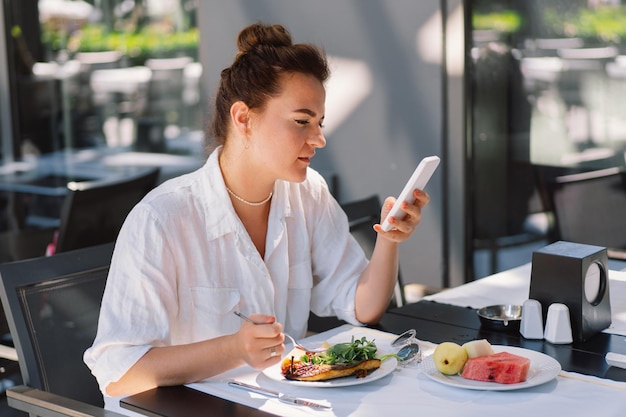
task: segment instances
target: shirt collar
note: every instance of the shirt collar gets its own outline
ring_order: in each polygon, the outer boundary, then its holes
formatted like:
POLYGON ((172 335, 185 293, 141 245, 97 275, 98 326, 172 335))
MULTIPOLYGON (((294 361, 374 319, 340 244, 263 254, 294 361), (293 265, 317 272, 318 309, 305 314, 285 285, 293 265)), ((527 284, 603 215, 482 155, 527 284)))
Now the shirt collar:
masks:
MULTIPOLYGON (((219 145, 210 155, 203 168, 203 180, 199 182, 201 189, 196 191, 203 194, 207 212, 212 214, 206 216, 212 223, 207 225, 207 234, 210 239, 218 238, 229 233, 235 233, 244 227, 236 214, 226 188, 224 180, 219 164, 219 154, 223 148, 219 145)), ((292 210, 289 198, 289 188, 294 185, 284 180, 277 180, 275 184, 271 203, 270 220, 275 219, 280 221, 292 215, 292 210)))

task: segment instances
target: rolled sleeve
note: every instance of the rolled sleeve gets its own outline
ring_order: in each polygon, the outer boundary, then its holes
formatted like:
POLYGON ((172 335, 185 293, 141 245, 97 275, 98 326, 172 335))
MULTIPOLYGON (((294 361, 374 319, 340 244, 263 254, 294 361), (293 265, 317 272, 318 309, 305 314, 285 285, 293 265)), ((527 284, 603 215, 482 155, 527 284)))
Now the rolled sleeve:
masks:
POLYGON ((170 314, 177 309, 175 299, 175 281, 165 278, 173 275, 171 263, 166 261, 169 257, 160 227, 149 211, 139 205, 130 213, 127 221, 121 231, 114 252, 101 307, 97 336, 92 346, 84 353, 84 360, 98 381, 101 390, 106 396, 106 387, 112 382, 118 381, 139 359, 153 347, 170 344, 170 314))

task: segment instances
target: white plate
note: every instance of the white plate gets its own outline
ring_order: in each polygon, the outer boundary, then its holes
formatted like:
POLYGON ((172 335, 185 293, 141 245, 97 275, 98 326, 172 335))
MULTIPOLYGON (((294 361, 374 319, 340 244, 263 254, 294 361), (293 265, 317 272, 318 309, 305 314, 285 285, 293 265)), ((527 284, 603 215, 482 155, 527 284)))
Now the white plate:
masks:
POLYGON ((522 389, 532 387, 543 384, 555 378, 561 370, 560 363, 553 358, 542 353, 522 348, 515 347, 494 345, 493 348, 496 353, 505 351, 514 354, 528 358, 531 362, 530 367, 526 381, 514 384, 504 384, 471 380, 466 379, 457 374, 452 376, 441 374, 435 367, 432 354, 425 358, 422 363, 422 370, 429 378, 446 385, 467 389, 501 391, 522 389))
POLYGON ((281 382, 286 384, 313 387, 337 387, 357 385, 371 382, 382 378, 394 371, 397 366, 397 360, 393 357, 389 357, 382 362, 380 368, 370 373, 365 377, 361 378, 357 378, 354 376, 344 377, 326 381, 305 381, 289 380, 284 377, 281 372, 281 365, 280 363, 274 366, 267 368, 262 373, 273 380, 281 382))

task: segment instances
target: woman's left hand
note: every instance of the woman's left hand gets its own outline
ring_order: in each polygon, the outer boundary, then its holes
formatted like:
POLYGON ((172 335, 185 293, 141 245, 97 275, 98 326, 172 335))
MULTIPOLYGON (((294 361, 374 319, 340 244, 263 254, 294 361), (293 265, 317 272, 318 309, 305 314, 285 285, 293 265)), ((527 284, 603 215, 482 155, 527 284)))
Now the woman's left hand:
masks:
MULTIPOLYGON (((380 236, 390 241, 398 243, 403 242, 410 237, 420 222, 422 208, 428 204, 430 200, 429 196, 426 192, 419 190, 414 190, 413 194, 416 199, 413 204, 403 203, 401 208, 406 215, 401 219, 394 217, 390 217, 390 222, 393 227, 389 232, 383 231, 380 223, 373 226, 380 236)), ((381 213, 381 219, 384 219, 391 209, 396 200, 394 197, 386 197, 381 213)))

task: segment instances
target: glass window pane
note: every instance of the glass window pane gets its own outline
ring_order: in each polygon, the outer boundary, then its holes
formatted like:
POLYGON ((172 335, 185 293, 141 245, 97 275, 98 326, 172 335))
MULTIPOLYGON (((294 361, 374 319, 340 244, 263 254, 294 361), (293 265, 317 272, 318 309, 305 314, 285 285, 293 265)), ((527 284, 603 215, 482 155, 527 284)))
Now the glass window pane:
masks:
MULTIPOLYGON (((25 231, 49 229, 58 224, 58 216, 65 192, 65 182, 51 184, 44 179, 92 180, 111 179, 154 166, 161 167, 160 181, 197 169, 204 161, 204 109, 201 65, 198 61, 199 32, 196 20, 198 2, 194 0, 23 0, 3 3, 4 21, 9 35, 6 44, 12 128, 12 135, 2 135, 2 160, 0 164, 0 238, 3 246, 15 251, 23 245, 15 240, 16 234, 23 236, 25 231)), ((0 261, 12 260, 22 255, 1 250, 0 261)), ((38 239, 34 253, 38 253, 45 236, 38 239)))
POLYGON ((475 276, 482 276, 531 261, 533 250, 559 237, 546 187, 560 175, 612 167, 624 167, 624 153, 626 149, 626 110, 620 103, 626 87, 626 64, 624 52, 626 37, 626 7, 617 0, 548 0, 507 0, 495 1, 475 0, 469 2, 470 22, 469 96, 468 111, 470 126, 473 199, 472 203, 475 276))
POLYGON ((17 159, 59 151, 97 147, 191 155, 202 155, 203 104, 200 84, 202 68, 197 58, 199 32, 196 23, 196 2, 188 0, 155 1, 103 0, 87 2, 80 0, 28 0, 7 6, 7 21, 12 37, 8 46, 12 57, 10 61, 15 109, 15 130, 17 137, 13 147, 17 159), (38 13, 32 13, 32 5, 37 7, 38 13))
POLYGON ((199 95, 201 68, 197 60, 199 34, 195 22, 195 3, 187 1, 97 1, 92 4, 80 1, 39 0, 39 13, 42 43, 46 61, 36 63, 33 69, 35 77, 53 77, 56 83, 55 87, 47 86, 50 91, 50 99, 60 112, 60 120, 53 120, 60 135, 54 135, 57 143, 48 144, 48 149, 77 149, 96 146, 128 148, 141 151, 177 153, 193 153, 199 149, 187 149, 178 145, 182 136, 190 131, 201 130, 202 125, 199 95))

